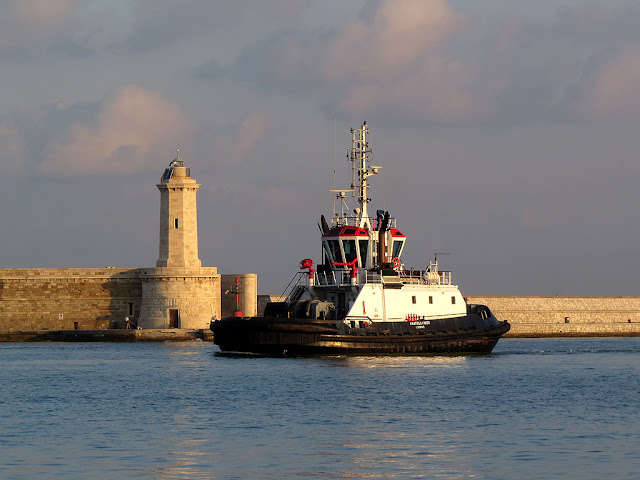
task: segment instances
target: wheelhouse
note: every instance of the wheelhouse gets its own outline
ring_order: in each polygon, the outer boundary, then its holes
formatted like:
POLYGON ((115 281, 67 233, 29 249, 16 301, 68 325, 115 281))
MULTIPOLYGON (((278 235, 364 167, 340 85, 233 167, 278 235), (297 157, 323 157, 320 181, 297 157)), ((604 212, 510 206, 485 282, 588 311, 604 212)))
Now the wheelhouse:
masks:
POLYGON ((355 260, 355 267, 362 269, 370 269, 378 266, 378 255, 382 263, 398 263, 403 251, 406 237, 398 228, 392 228, 381 234, 375 230, 370 233, 368 229, 349 225, 331 227, 322 237, 324 259, 323 264, 332 265, 334 269, 345 267, 355 260), (379 253, 377 249, 379 244, 384 246, 379 253))
POLYGON ((332 228, 323 235, 322 240, 325 259, 324 263, 331 265, 347 264, 356 260, 356 266, 359 268, 371 268, 371 243, 369 233, 367 229, 353 226, 337 226, 332 228))
POLYGON ((387 245, 391 246, 387 253, 387 254, 391 259, 392 262, 395 258, 399 259, 401 257, 404 246, 406 240, 406 236, 402 232, 396 228, 393 228, 388 231, 387 245))

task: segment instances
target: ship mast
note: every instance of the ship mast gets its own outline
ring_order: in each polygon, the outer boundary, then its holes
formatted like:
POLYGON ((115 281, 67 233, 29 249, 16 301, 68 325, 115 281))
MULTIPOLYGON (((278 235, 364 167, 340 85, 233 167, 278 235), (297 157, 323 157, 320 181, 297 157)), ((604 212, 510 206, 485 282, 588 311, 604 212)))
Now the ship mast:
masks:
POLYGON ((352 146, 349 150, 349 158, 352 163, 352 181, 351 186, 354 198, 356 198, 358 206, 355 211, 356 215, 356 225, 361 228, 371 229, 371 224, 367 208, 368 203, 371 199, 367 197, 369 188, 368 177, 379 173, 381 166, 368 166, 372 152, 367 139, 369 133, 369 129, 365 121, 360 129, 351 129, 352 137, 352 146))

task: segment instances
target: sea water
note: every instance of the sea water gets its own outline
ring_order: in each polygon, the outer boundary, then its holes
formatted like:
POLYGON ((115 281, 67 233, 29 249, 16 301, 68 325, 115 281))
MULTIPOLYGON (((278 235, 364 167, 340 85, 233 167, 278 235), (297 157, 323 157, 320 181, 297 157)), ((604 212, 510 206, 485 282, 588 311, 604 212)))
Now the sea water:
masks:
POLYGON ((432 357, 350 357, 278 358, 222 356, 214 344, 201 342, 148 344, 110 343, 70 343, 0 344, 0 479, 100 479, 123 478, 158 479, 378 479, 403 478, 490 479, 640 479, 640 338, 612 339, 502 339, 490 356, 432 357))

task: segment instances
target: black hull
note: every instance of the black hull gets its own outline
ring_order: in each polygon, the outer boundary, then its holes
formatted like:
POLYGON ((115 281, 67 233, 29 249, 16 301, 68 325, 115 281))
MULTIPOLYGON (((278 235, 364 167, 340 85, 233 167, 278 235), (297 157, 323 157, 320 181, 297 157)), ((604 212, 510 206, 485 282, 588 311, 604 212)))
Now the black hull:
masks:
POLYGON ((491 353, 501 336, 511 328, 507 322, 501 322, 491 315, 487 319, 473 313, 466 316, 440 320, 384 323, 378 323, 362 328, 351 328, 340 322, 337 327, 335 320, 322 320, 261 317, 225 318, 211 323, 215 343, 223 352, 265 354, 269 355, 378 354, 457 355, 491 353))

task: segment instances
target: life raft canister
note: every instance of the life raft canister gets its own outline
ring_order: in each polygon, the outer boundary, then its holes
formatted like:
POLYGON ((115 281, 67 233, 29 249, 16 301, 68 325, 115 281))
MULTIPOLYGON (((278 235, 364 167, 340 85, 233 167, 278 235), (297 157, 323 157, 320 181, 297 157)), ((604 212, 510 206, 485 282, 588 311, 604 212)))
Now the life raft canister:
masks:
POLYGON ((398 257, 394 257, 392 260, 392 264, 394 268, 396 268, 400 265, 400 261, 398 257))
POLYGON ((311 268, 313 268, 313 260, 308 258, 306 259, 301 260, 300 265, 300 269, 311 268))

